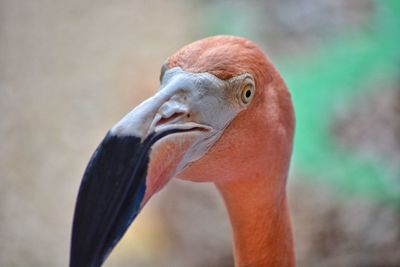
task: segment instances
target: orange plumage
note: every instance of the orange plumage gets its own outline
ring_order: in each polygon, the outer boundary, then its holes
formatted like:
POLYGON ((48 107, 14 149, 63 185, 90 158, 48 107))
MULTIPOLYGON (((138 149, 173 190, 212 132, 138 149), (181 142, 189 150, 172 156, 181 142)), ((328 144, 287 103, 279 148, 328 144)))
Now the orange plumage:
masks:
POLYGON ((247 39, 229 36, 217 36, 198 41, 186 46, 168 59, 169 67, 179 66, 189 72, 209 72, 222 79, 228 79, 243 73, 251 73, 255 78, 257 90, 253 103, 236 117, 225 130, 221 138, 204 157, 194 163, 179 176, 190 177, 195 180, 206 176, 215 182, 224 199, 230 216, 234 236, 235 262, 238 267, 249 266, 294 266, 294 254, 289 212, 288 212, 286 192, 286 180, 289 166, 294 128, 294 115, 289 92, 283 80, 271 62, 257 46, 247 39))

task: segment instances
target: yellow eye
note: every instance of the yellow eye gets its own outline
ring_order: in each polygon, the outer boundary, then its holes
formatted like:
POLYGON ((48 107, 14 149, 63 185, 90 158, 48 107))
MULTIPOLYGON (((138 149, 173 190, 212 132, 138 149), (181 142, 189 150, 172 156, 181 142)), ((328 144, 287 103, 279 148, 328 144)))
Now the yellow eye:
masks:
POLYGON ((243 103, 244 104, 248 104, 252 98, 254 93, 254 88, 252 84, 248 84, 242 89, 241 94, 241 100, 243 103))

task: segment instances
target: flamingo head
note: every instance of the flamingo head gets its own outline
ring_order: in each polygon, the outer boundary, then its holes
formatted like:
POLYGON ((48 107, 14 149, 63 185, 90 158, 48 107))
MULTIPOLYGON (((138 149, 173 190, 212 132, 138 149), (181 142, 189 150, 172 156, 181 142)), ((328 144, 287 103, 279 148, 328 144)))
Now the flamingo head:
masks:
POLYGON ((282 79, 269 60, 254 43, 244 38, 229 36, 217 36, 204 39, 188 45, 170 57, 162 67, 160 78, 160 87, 157 93, 140 104, 119 121, 108 133, 92 157, 84 174, 78 196, 73 225, 70 266, 100 266, 144 205, 158 191, 173 177, 200 182, 222 182, 228 180, 242 179, 245 172, 249 178, 257 172, 255 166, 264 167, 276 157, 290 155, 293 126, 293 115, 290 96, 282 79))

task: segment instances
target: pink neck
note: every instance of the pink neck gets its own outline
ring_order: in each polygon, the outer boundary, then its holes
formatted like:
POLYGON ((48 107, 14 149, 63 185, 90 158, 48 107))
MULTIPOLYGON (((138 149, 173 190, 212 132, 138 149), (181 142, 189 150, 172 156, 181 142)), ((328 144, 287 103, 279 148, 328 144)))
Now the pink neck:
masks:
POLYGON ((233 232, 234 249, 235 267, 262 267, 269 266, 290 267, 295 266, 295 260, 291 227, 290 218, 288 210, 285 186, 286 177, 283 179, 270 179, 270 177, 262 177, 256 174, 256 177, 220 182, 216 184, 222 195, 229 214, 233 232))

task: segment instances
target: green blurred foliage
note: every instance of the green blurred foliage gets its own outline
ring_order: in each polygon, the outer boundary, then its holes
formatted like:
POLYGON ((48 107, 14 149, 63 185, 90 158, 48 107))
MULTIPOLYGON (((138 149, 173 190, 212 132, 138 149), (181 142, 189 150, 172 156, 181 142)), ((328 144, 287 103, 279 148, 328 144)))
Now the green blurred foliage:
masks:
MULTIPOLYGON (((340 143, 332 130, 332 125, 335 119, 335 112, 338 105, 351 105, 360 94, 366 94, 370 90, 382 90, 379 85, 383 81, 390 81, 394 82, 399 72, 400 52, 398 45, 400 41, 400 35, 397 31, 400 27, 400 2, 396 0, 373 1, 374 9, 368 25, 359 28, 337 33, 321 40, 313 51, 307 51, 294 58, 288 58, 283 55, 273 58, 275 62, 285 79, 292 93, 297 119, 293 164, 296 172, 302 173, 313 182, 327 183, 337 190, 340 196, 359 194, 380 201, 400 204, 400 174, 380 159, 376 160, 364 157, 363 154, 348 148, 340 143)), ((214 6, 207 14, 209 19, 204 22, 205 35, 222 34, 236 34, 251 38, 258 36, 254 30, 256 21, 251 5, 240 2, 232 5, 224 1, 214 6)))

